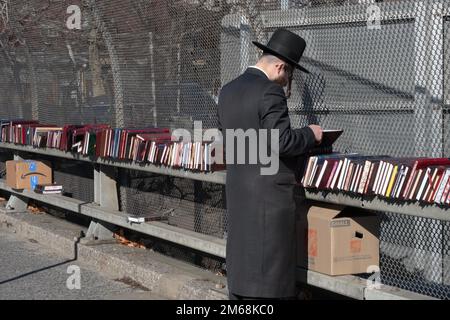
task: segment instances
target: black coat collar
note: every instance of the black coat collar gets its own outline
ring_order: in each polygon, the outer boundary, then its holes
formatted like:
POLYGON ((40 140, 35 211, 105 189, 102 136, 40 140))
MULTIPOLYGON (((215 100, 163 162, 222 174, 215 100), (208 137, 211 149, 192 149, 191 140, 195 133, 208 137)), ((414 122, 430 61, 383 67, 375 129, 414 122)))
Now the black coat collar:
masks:
POLYGON ((247 68, 245 73, 249 73, 255 75, 263 77, 267 79, 268 79, 267 75, 262 71, 256 68, 252 67, 249 67, 247 68))

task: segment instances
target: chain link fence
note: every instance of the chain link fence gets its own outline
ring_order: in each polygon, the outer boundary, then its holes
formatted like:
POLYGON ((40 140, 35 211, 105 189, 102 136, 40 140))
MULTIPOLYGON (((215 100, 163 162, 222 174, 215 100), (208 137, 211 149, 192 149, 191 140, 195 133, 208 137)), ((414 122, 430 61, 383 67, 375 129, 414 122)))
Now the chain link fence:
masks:
MULTIPOLYGON (((194 120, 201 120, 204 128, 215 127, 217 99, 221 86, 236 77, 256 61, 259 53, 250 41, 266 42, 277 27, 286 27, 306 38, 307 46, 302 64, 312 72, 308 75, 295 74, 288 106, 293 128, 318 123, 327 129, 342 128, 345 132, 336 145, 336 150, 396 156, 450 157, 450 75, 449 68, 450 30, 450 0, 420 0, 389 1, 351 0, 87 0, 0 0, 0 118, 36 118, 42 123, 105 123, 118 127, 136 127, 153 126, 191 129, 194 120)), ((449 223, 388 213, 381 214, 381 278, 384 283, 440 298, 450 298, 449 237, 449 223)), ((138 215, 152 210, 170 212, 168 223, 194 231, 219 237, 226 236, 226 215, 224 186, 121 169, 119 173, 121 209, 138 215)), ((83 173, 85 164, 63 162, 55 174, 76 198, 93 201, 93 177, 83 173)))

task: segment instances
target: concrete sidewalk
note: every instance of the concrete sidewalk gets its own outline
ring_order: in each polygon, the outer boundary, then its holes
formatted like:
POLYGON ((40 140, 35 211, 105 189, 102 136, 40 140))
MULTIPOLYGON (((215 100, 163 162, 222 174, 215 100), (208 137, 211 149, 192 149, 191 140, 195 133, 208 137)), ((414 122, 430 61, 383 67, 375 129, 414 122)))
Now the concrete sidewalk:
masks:
POLYGON ((97 270, 117 278, 129 279, 149 289, 156 294, 172 299, 200 299, 222 300, 227 299, 226 278, 188 264, 146 249, 131 248, 117 243, 90 245, 81 244, 76 241, 82 231, 86 232, 86 228, 54 217, 45 213, 40 214, 22 213, 8 213, 4 208, 0 206, 0 229, 5 228, 22 237, 34 239, 43 245, 63 256, 72 259, 76 257, 77 261, 91 266, 97 270))

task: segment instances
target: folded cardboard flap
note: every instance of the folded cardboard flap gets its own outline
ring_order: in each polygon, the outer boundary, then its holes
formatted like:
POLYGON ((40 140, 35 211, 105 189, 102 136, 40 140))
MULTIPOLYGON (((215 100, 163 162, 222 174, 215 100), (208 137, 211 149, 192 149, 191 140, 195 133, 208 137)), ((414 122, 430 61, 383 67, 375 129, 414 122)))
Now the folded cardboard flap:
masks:
POLYGON ((311 206, 308 211, 306 219, 299 220, 297 228, 298 234, 298 264, 304 268, 331 275, 366 273, 369 267, 374 265, 378 266, 379 262, 379 225, 378 216, 363 209, 333 205, 324 205, 322 206, 311 206))

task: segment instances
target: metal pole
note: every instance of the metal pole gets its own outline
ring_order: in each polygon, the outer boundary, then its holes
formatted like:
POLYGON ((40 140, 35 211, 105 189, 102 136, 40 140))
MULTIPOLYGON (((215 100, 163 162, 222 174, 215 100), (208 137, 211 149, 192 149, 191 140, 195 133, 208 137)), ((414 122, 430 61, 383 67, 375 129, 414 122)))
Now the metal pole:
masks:
POLYGON ((157 122, 158 124, 157 117, 157 112, 156 99, 155 86, 154 57, 153 35, 153 32, 149 32, 149 46, 150 60, 150 64, 151 74, 150 72, 151 80, 151 90, 153 105, 153 119, 154 127, 157 127, 157 122))

